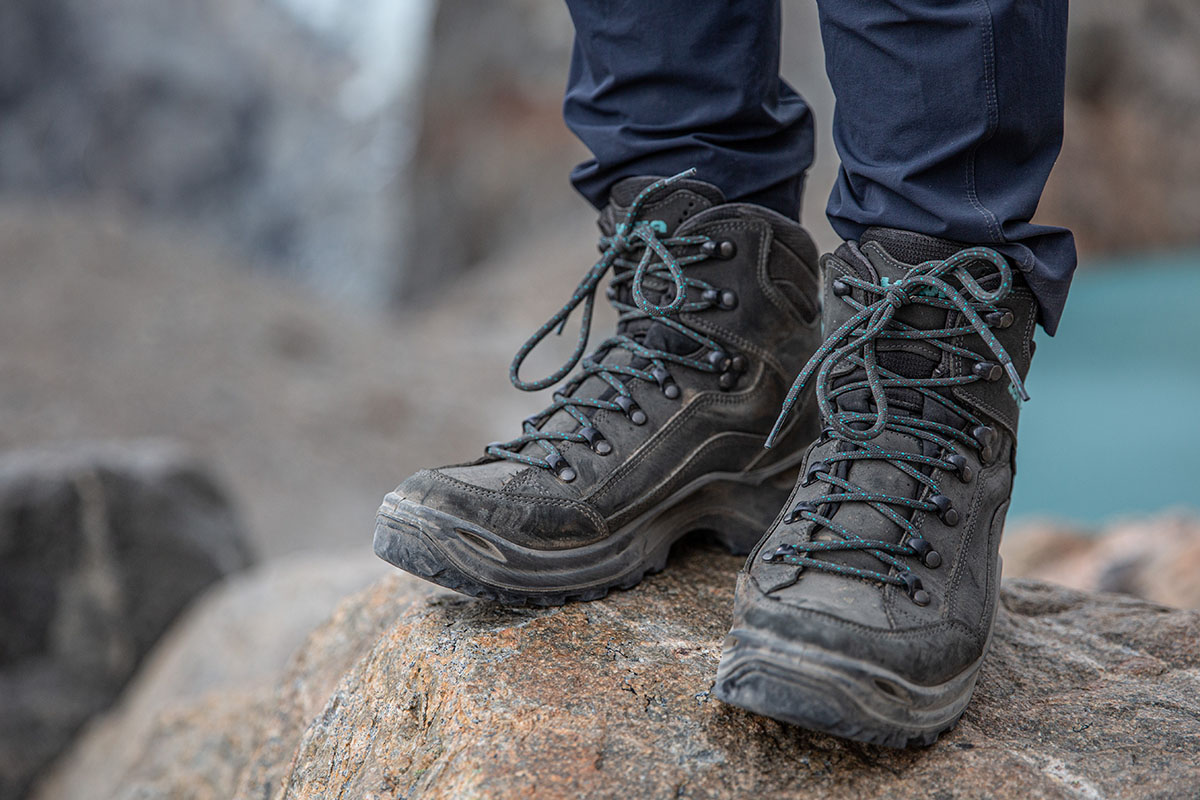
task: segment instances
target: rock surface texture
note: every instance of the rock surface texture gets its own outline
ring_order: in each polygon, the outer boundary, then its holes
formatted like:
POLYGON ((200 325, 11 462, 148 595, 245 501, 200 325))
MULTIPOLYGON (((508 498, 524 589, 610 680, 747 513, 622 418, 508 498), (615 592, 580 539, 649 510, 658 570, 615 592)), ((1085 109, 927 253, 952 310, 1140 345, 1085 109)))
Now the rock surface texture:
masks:
POLYGON ((145 441, 117 444, 72 446, 51 450, 11 452, 0 458, 0 800, 18 797, 35 772, 67 744, 81 724, 113 701, 143 657, 184 606, 206 586, 252 561, 241 526, 226 498, 206 470, 178 448, 162 442, 145 441))
MULTIPOLYGON (((1087 594, 1027 580, 1007 583, 993 646, 974 701, 958 728, 929 750, 898 752, 810 734, 723 705, 709 696, 738 559, 697 548, 678 555, 666 573, 602 601, 546 610, 512 610, 450 594, 434 594, 401 576, 390 577, 344 602, 332 620, 314 632, 272 692, 219 694, 159 714, 143 757, 97 798, 235 797, 239 798, 780 797, 1184 797, 1200 785, 1200 612, 1169 609, 1132 598, 1087 594)), ((66 768, 38 796, 65 797, 88 785, 86 771, 66 768)))

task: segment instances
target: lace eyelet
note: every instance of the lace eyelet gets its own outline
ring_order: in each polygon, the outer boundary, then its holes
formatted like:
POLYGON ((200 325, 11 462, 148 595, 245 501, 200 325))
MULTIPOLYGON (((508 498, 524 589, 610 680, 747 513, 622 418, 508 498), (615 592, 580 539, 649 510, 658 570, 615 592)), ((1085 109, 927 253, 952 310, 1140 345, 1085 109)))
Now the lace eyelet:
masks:
POLYGON ((796 553, 796 548, 792 545, 782 544, 773 551, 762 554, 762 560, 768 563, 772 563, 788 555, 792 555, 796 553))
POLYGON ((939 494, 931 497, 928 501, 938 508, 938 516, 947 526, 954 527, 959 523, 960 519, 959 513, 954 509, 950 498, 944 495, 939 494))
POLYGON ((737 248, 736 243, 728 240, 716 241, 712 240, 708 240, 701 245, 701 250, 705 255, 726 260, 732 259, 737 254, 737 248))
POLYGON ((806 511, 815 513, 818 507, 816 504, 808 501, 802 501, 792 508, 784 518, 783 521, 786 524, 793 524, 801 519, 801 514, 806 511))
POLYGON ((922 583, 919 577, 910 573, 906 573, 902 579, 904 582, 906 590, 910 598, 916 605, 923 606, 927 606, 931 601, 931 596, 923 587, 922 583))
POLYGON ((844 297, 850 294, 852 292, 850 285, 841 280, 836 279, 832 281, 831 289, 835 297, 844 297))
POLYGON ((946 461, 953 465, 957 473, 960 480, 964 483, 969 483, 973 478, 974 474, 965 456, 955 453, 946 457, 946 461))
POLYGON ((816 474, 823 472, 827 473, 829 470, 828 466, 822 461, 816 461, 809 465, 806 471, 805 476, 801 484, 803 486, 810 486, 815 479, 816 474))
POLYGON ((715 350, 709 353, 706 357, 706 361, 711 365, 718 370, 723 371, 728 370, 730 363, 730 356, 723 351, 715 350))
POLYGON ((925 566, 932 569, 936 569, 943 563, 941 555, 936 551, 928 540, 920 537, 909 539, 908 545, 915 551, 925 566))
POLYGON ((655 366, 651 371, 653 378, 668 399, 678 399, 681 395, 681 390, 667 371, 667 370, 660 366, 655 366))
POLYGON ((980 425, 973 429, 971 435, 977 442, 981 460, 986 466, 994 462, 998 455, 999 437, 995 429, 986 425, 980 425))
POLYGON ((589 426, 585 426, 578 431, 587 441, 592 451, 599 455, 604 456, 608 455, 613 451, 613 447, 595 427, 589 426))
POLYGON ((972 373, 976 376, 988 382, 994 382, 1000 380, 1004 375, 1004 371, 1000 364, 993 362, 981 361, 974 364, 972 368, 972 373))
POLYGON ((1000 310, 990 312, 984 315, 983 319, 989 327, 1000 329, 1006 329, 1014 323, 1015 317, 1012 311, 1008 309, 998 309, 1000 310))
POLYGON ((546 416, 544 412, 540 412, 531 415, 522 420, 521 426, 523 431, 525 431, 527 426, 531 426, 537 430, 544 420, 545 422, 546 416))
POLYGON ((574 480, 577 476, 576 472, 561 454, 557 453, 553 453, 546 458, 549 468, 555 473, 559 480, 568 483, 574 480))
POLYGON ((721 310, 732 310, 737 307, 738 301, 738 296, 734 291, 728 290, 708 289, 701 293, 701 299, 706 302, 711 303, 721 310))
POLYGON ((723 391, 727 391, 735 387, 741 376, 747 369, 749 363, 745 356, 739 354, 737 355, 727 356, 724 362, 723 370, 718 380, 718 385, 723 391))
POLYGON ((648 419, 644 411, 642 411, 629 395, 619 395, 612 401, 619 406, 631 423, 638 426, 644 425, 648 419))

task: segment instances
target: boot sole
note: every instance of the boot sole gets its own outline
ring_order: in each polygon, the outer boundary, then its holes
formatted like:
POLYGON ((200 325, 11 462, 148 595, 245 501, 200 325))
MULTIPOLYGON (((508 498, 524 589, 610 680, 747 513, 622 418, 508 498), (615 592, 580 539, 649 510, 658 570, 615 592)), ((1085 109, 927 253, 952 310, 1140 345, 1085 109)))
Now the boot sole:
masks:
POLYGON ((510 605, 556 606, 568 602, 601 599, 612 590, 635 587, 647 575, 664 570, 672 546, 684 536, 698 530, 710 531, 717 542, 736 555, 749 554, 778 513, 792 490, 803 452, 768 470, 743 473, 711 473, 696 479, 602 541, 580 547, 555 550, 539 550, 518 545, 474 523, 389 493, 377 514, 373 549, 378 556, 407 572, 461 593, 510 605))
POLYGON ((929 686, 913 683, 878 665, 807 645, 784 641, 760 631, 734 628, 726 638, 713 692, 721 701, 773 719, 847 739, 894 748, 927 747, 955 726, 969 704, 990 639, 984 649, 984 655, 957 675, 940 684, 929 686))

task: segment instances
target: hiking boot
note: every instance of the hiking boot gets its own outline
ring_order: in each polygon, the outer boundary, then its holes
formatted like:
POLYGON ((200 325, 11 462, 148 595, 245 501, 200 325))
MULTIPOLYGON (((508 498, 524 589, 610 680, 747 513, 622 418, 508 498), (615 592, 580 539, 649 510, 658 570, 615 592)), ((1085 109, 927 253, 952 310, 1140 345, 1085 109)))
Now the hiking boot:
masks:
POLYGON ((602 259, 590 269, 569 301, 518 350, 509 375, 518 389, 537 390, 556 384, 579 367, 554 395, 552 405, 524 421, 522 436, 486 447, 484 457, 474 462, 415 473, 385 498, 377 519, 374 552, 399 568, 463 593, 511 604, 553 605, 602 597, 612 588, 628 588, 664 566, 672 544, 692 530, 708 530, 734 552, 748 553, 787 497, 805 447, 817 433, 815 407, 801 408, 773 451, 762 448, 794 374, 819 344, 817 254, 809 235, 795 222, 760 206, 726 202, 718 188, 684 175, 669 179, 629 178, 616 185, 600 218, 602 259), (528 353, 582 304, 583 322, 575 354, 551 375, 536 381, 523 381, 518 372, 528 353), (607 298, 620 314, 616 332, 584 358, 595 293, 611 271, 607 298))
POLYGON ((797 378, 793 390, 812 382, 821 412, 822 433, 806 454, 800 479, 783 509, 738 576, 732 629, 725 642, 714 691, 718 699, 763 715, 841 737, 893 747, 929 744, 958 721, 970 697, 992 632, 1000 582, 998 548, 1012 486, 1018 412, 1025 394, 1022 382, 1032 355, 1036 308, 1033 295, 998 253, 896 230, 869 229, 858 244, 847 244, 823 259, 825 341, 797 378))

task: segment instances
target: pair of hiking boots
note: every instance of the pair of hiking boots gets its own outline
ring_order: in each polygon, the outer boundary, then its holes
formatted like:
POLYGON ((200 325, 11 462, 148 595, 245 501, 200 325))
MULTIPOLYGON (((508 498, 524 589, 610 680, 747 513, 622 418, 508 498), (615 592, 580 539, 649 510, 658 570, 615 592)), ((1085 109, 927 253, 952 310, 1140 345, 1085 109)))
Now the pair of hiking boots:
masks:
POLYGON ((563 307, 520 348, 511 368, 512 383, 530 391, 562 383, 548 408, 524 421, 520 437, 490 444, 477 462, 418 472, 389 494, 379 512, 374 541, 376 554, 408 572, 470 595, 510 604, 550 605, 600 598, 665 567, 671 545, 691 531, 708 530, 734 553, 750 555, 737 580, 732 628, 725 641, 713 693, 728 704, 837 736, 896 747, 931 743, 960 718, 974 687, 996 612, 1000 573, 997 551, 1011 489, 1017 420, 1036 316, 1034 298, 999 253, 896 230, 873 229, 819 261, 813 241, 797 223, 760 206, 726 202, 718 188, 685 175, 669 179, 631 178, 617 184, 600 219, 602 256, 563 307), (583 319, 578 345, 567 363, 541 380, 522 379, 519 368, 530 351, 581 306, 583 319), (607 275, 607 299, 620 313, 615 333, 586 355, 593 305, 607 275))

